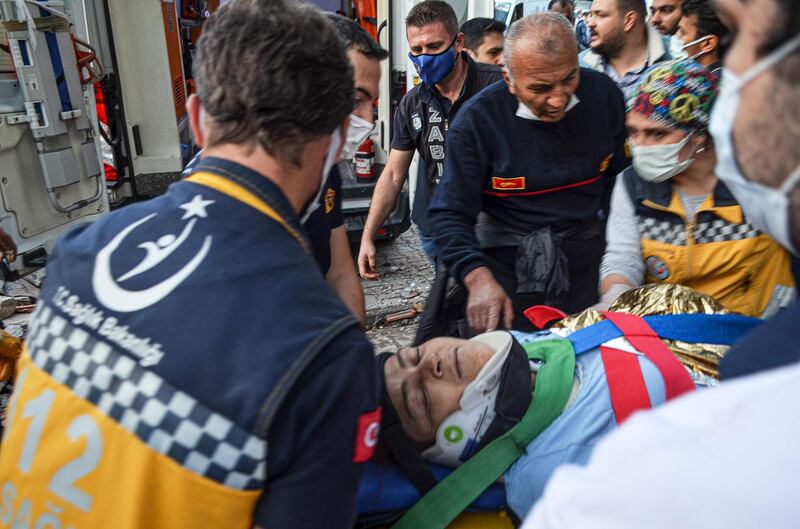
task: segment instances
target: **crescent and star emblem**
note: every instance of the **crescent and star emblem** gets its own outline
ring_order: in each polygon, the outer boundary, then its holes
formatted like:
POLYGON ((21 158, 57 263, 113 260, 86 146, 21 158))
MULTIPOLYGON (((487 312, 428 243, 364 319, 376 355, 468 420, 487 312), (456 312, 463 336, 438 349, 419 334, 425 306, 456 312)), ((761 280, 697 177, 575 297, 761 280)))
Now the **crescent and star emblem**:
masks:
POLYGON ((154 241, 143 242, 137 246, 146 252, 144 259, 132 269, 116 279, 111 274, 111 255, 136 228, 156 217, 158 213, 153 213, 128 226, 118 234, 103 248, 97 253, 92 280, 94 292, 98 300, 108 308, 117 312, 134 312, 151 306, 165 298, 197 269, 208 253, 213 239, 210 235, 206 236, 201 248, 178 272, 155 285, 143 290, 134 291, 123 288, 120 284, 157 266, 177 250, 190 236, 199 218, 207 218, 206 208, 215 202, 211 200, 204 200, 201 195, 196 195, 191 201, 178 206, 186 212, 180 219, 189 221, 178 236, 167 234, 154 241))

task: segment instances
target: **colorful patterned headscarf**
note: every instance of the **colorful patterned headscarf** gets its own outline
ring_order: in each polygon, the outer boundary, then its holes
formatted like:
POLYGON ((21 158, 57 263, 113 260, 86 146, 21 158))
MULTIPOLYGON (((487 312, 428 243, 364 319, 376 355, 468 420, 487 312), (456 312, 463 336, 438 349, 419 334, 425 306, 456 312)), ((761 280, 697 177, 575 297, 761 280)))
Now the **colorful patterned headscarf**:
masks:
POLYGON ((628 111, 635 111, 643 114, 650 119, 668 127, 691 133, 705 134, 709 125, 711 110, 718 92, 719 77, 714 73, 695 61, 685 59, 656 64, 645 72, 638 88, 628 102, 628 111))

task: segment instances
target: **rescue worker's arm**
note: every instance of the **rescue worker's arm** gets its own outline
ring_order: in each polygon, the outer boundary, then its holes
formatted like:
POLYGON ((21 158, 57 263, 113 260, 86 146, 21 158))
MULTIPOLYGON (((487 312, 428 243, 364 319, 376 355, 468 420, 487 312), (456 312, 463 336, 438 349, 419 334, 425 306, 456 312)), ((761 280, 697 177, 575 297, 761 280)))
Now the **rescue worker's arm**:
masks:
POLYGON ((628 290, 642 284, 644 280, 644 265, 642 255, 641 244, 634 207, 625 185, 624 177, 620 176, 613 190, 606 237, 607 241, 605 253, 601 265, 600 273, 601 281, 599 291, 601 300, 593 308, 600 310, 606 310, 617 297, 628 290))
POLYGON ((399 150, 393 148, 389 154, 386 165, 381 174, 375 187, 367 219, 364 228, 358 258, 358 265, 360 276, 373 281, 379 277, 376 265, 376 252, 374 241, 377 232, 395 206, 399 194, 406 179, 413 156, 413 150, 399 150))
POLYGON ((474 233, 477 216, 483 207, 482 195, 486 179, 490 176, 491 164, 487 148, 480 144, 480 125, 474 122, 470 113, 466 112, 457 117, 448 134, 443 177, 430 204, 429 215, 439 253, 451 275, 464 283, 469 293, 467 311, 470 326, 478 333, 496 329, 501 324, 509 328, 513 320, 512 302, 491 272, 474 233))
MULTIPOLYGON (((351 529, 354 523, 357 491, 363 465, 355 462, 357 448, 364 448, 365 434, 357 435, 361 417, 369 418, 368 414, 378 407, 377 373, 373 349, 362 332, 353 328, 333 341, 300 376, 278 412, 268 438, 267 485, 254 514, 254 525, 266 529, 281 528, 304 529, 351 529)), ((361 425, 369 431, 368 422, 361 425)))
POLYGON ((340 298, 348 308, 359 320, 363 327, 365 320, 365 312, 364 297, 352 258, 345 228, 341 225, 331 230, 330 240, 331 262, 326 278, 327 282, 336 292, 340 298))

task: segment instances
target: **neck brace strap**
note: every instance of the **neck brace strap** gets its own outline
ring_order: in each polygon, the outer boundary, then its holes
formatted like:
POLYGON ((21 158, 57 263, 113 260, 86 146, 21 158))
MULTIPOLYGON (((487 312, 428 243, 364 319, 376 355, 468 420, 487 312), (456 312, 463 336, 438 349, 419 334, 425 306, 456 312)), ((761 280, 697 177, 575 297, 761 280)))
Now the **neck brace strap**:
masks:
POLYGON ((392 529, 411 529, 422 527, 433 529, 446 527, 455 517, 465 509, 487 488, 493 483, 524 453, 527 446, 561 414, 569 399, 575 367, 575 353, 569 340, 561 339, 536 341, 525 346, 529 359, 543 362, 538 372, 532 401, 521 421, 509 431, 493 441, 442 481, 427 494, 394 525, 392 529))

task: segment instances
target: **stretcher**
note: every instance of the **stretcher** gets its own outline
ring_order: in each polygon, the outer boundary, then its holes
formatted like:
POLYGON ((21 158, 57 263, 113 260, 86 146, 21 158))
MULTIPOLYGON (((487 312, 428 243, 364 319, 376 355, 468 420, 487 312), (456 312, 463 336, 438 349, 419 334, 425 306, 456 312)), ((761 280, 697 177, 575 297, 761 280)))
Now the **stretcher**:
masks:
MULTIPOLYGON (((540 415, 543 408, 541 404, 538 413, 528 412, 521 422, 501 438, 496 439, 455 471, 431 465, 437 485, 422 498, 414 487, 397 468, 390 465, 370 464, 361 485, 358 507, 360 527, 388 527, 400 518, 396 527, 469 529, 486 528, 512 528, 514 515, 507 508, 504 488, 497 480, 534 437, 548 425, 540 415), (540 423, 538 433, 534 425, 537 418, 540 423), (488 474, 482 471, 489 468, 495 469, 488 474), (492 447, 504 442, 506 447, 492 447), (517 430, 528 431, 521 435, 517 430)), ((619 424, 637 410, 651 407, 646 388, 637 386, 638 364, 630 353, 616 350, 604 344, 623 336, 658 368, 664 378, 666 397, 670 399, 695 388, 687 371, 663 343, 661 338, 694 343, 733 345, 747 332, 759 324, 761 320, 730 314, 688 314, 640 317, 622 313, 603 313, 607 319, 572 334, 566 339, 534 342, 525 346, 532 360, 538 353, 544 364, 537 376, 534 402, 548 395, 537 393, 540 385, 551 390, 552 371, 574 372, 574 356, 599 348, 605 365, 614 412, 619 424), (555 350, 566 347, 567 353, 555 350), (548 364, 552 364, 548 371, 543 370, 548 364), (540 346, 546 342, 554 345, 540 346)), ((564 403, 569 392, 564 393, 564 403)))
MULTIPOLYGON (((419 501, 420 495, 414 486, 395 466, 369 463, 366 467, 360 484, 357 507, 360 529, 389 527, 403 513, 419 501)), ((511 517, 506 510, 506 502, 505 489, 501 483, 495 483, 480 495, 472 504, 468 512, 463 513, 447 527, 451 529, 512 529, 514 525, 511 517)), ((429 465, 435 478, 440 481, 450 474, 453 469, 438 465, 429 465)))

